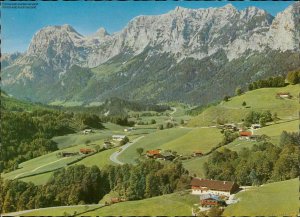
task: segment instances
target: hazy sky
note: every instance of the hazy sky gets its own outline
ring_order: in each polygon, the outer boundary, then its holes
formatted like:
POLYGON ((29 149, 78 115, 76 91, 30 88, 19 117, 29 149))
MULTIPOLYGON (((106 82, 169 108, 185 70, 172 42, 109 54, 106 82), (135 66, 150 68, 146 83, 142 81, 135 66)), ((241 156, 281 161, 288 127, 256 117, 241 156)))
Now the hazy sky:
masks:
POLYGON ((274 16, 279 12, 283 10, 294 2, 252 2, 248 1, 238 2, 221 2, 217 1, 211 2, 204 1, 200 2, 177 1, 155 2, 140 2, 126 1, 122 2, 118 1, 114 2, 85 2, 81 1, 75 2, 65 2, 38 2, 36 9, 16 9, 2 8, 1 13, 2 45, 1 49, 3 53, 19 51, 22 52, 26 50, 35 32, 43 27, 51 25, 58 25, 69 24, 75 28, 80 34, 87 35, 97 31, 100 27, 104 27, 109 33, 120 31, 133 17, 140 15, 154 15, 166 13, 178 6, 189 8, 199 8, 218 7, 223 6, 229 3, 233 4, 239 10, 249 6, 255 6, 264 9, 274 16))

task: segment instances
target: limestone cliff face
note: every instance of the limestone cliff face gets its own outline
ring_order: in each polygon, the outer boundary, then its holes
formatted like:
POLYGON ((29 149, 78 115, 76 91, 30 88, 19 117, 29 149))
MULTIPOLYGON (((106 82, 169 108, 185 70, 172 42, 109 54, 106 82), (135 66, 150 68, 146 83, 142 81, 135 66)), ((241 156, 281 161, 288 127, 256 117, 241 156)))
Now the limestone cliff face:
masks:
MULTIPOLYGON (((4 63, 2 80, 4 87, 12 85, 25 84, 29 81, 36 82, 41 80, 54 82, 58 80, 74 65, 91 68, 97 67, 110 61, 122 60, 124 64, 132 58, 143 56, 145 62, 155 56, 159 57, 163 56, 172 59, 168 68, 176 67, 176 65, 185 60, 191 58, 199 62, 222 53, 222 61, 216 60, 216 64, 224 64, 224 57, 229 63, 239 58, 269 51, 282 52, 300 52, 300 2, 296 2, 280 13, 274 18, 265 11, 255 7, 250 7, 240 11, 230 4, 220 8, 196 9, 190 9, 179 7, 165 14, 154 16, 138 16, 133 19, 119 32, 110 35, 104 28, 100 28, 96 33, 86 36, 80 35, 71 25, 55 26, 48 26, 38 31, 33 37, 28 49, 24 54, 15 56, 11 58, 8 56, 1 58, 4 63)), ((140 67, 145 67, 144 71, 152 67, 150 63, 140 67)), ((133 75, 138 75, 136 70, 133 75)), ((121 74, 127 75, 128 71, 121 74)), ((143 76, 152 76, 150 75, 143 74, 143 76)), ((207 77, 205 74, 200 76, 207 77)))
POLYGON ((36 33, 33 38, 25 56, 41 58, 55 69, 65 69, 74 64, 78 64, 90 67, 94 67, 123 52, 130 52, 134 55, 141 53, 147 46, 156 47, 158 52, 162 53, 169 52, 173 54, 179 60, 186 57, 192 57, 198 59, 202 59, 213 54, 220 49, 224 49, 229 59, 237 58, 247 50, 257 51, 261 51, 267 48, 283 50, 299 50, 299 3, 295 3, 279 14, 274 18, 265 11, 258 8, 252 7, 239 11, 230 4, 220 8, 196 9, 189 9, 178 7, 166 14, 155 16, 140 16, 133 19, 128 24, 123 30, 112 35, 108 34, 105 29, 101 28, 95 34, 88 36, 82 36, 69 25, 45 27, 36 33))

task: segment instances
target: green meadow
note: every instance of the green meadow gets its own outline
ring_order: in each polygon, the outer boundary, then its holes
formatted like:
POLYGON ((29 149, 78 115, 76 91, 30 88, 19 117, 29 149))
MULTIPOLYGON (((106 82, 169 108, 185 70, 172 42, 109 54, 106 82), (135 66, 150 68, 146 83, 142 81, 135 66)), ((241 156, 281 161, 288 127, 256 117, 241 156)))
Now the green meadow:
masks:
POLYGON ((190 155, 191 154, 195 151, 201 151, 205 153, 211 150, 211 148, 215 146, 222 141, 223 135, 221 134, 219 129, 215 128, 200 128, 196 129, 192 129, 191 131, 184 135, 178 138, 166 143, 159 147, 162 149, 166 150, 170 149, 175 151, 179 154, 186 154, 190 155))
POLYGON ((175 139, 186 134, 191 131, 190 129, 172 128, 158 131, 147 135, 143 138, 141 139, 133 145, 128 148, 119 156, 119 160, 120 160, 127 163, 134 163, 135 159, 139 157, 137 151, 136 153, 136 149, 141 147, 145 150, 143 151, 160 148, 162 145, 175 139))
POLYGON ((298 101, 298 96, 300 89, 298 85, 290 85, 280 88, 263 88, 247 92, 239 96, 236 96, 232 98, 227 102, 222 101, 221 103, 216 106, 210 107, 197 116, 191 119, 188 125, 192 127, 197 126, 207 126, 216 125, 217 118, 224 119, 228 122, 239 122, 251 111, 264 111, 269 110, 273 113, 276 112, 279 118, 289 120, 298 118, 298 111, 300 107, 298 101), (294 97, 291 99, 277 99, 275 94, 279 92, 288 92, 294 97), (246 106, 242 106, 242 102, 246 102, 246 106))
POLYGON ((299 213, 299 179, 298 178, 289 180, 267 184, 259 187, 254 187, 246 191, 241 192, 236 195, 240 202, 228 206, 223 214, 225 216, 297 216, 299 213))

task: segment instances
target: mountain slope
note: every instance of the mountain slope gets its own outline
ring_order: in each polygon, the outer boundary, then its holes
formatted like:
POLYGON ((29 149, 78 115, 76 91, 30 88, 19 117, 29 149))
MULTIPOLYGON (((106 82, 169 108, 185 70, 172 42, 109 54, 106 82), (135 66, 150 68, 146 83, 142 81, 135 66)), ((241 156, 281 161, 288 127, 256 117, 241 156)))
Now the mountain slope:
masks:
POLYGON ((262 88, 247 92, 239 96, 232 97, 227 103, 223 101, 216 106, 212 106, 206 109, 201 113, 193 118, 189 121, 188 126, 192 127, 199 126, 209 126, 216 125, 218 119, 225 121, 229 123, 238 123, 242 121, 249 112, 254 111, 260 112, 269 110, 273 114, 276 112, 279 118, 283 120, 294 120, 298 118, 298 112, 300 108, 298 100, 298 95, 300 89, 298 85, 287 85, 289 86, 278 88, 262 88), (280 92, 288 92, 292 95, 292 99, 280 99, 276 98, 276 93, 280 92), (242 106, 243 102, 246 102, 246 106, 242 106))
POLYGON ((249 82, 272 75, 286 74, 290 70, 300 67, 299 55, 300 51, 299 43, 300 29, 299 21, 300 13, 300 3, 296 2, 274 18, 264 10, 252 7, 239 11, 230 4, 220 8, 196 9, 189 9, 178 7, 168 13, 155 16, 139 16, 130 21, 126 27, 119 32, 110 35, 102 28, 92 35, 88 36, 81 35, 69 25, 45 27, 35 34, 30 44, 28 51, 13 61, 6 61, 2 79, 3 88, 15 96, 45 102, 51 102, 57 100, 78 100, 86 102, 102 101, 107 98, 116 96, 132 100, 142 100, 146 95, 148 100, 163 101, 179 101, 202 104, 221 98, 226 94, 232 94, 237 85, 245 85, 249 82), (72 77, 74 64, 83 69, 80 78, 80 86, 72 77), (67 80, 75 82, 76 88, 63 86, 67 80), (83 73, 85 68, 92 68, 92 72, 83 73))

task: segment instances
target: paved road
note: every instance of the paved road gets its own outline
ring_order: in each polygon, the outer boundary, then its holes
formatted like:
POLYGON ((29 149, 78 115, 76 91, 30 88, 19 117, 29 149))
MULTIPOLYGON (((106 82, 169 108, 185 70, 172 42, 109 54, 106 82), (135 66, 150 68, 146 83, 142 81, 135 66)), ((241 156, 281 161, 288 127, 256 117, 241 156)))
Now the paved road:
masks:
POLYGON ((142 138, 145 136, 140 136, 142 137, 139 137, 135 139, 131 142, 129 142, 120 148, 121 150, 122 151, 117 151, 113 153, 110 157, 110 160, 118 164, 123 165, 124 163, 118 160, 117 157, 124 151, 129 147, 134 144, 142 138))
POLYGON ((175 107, 170 107, 174 110, 169 114, 172 115, 177 111, 177 108, 175 107))
MULTIPOLYGON (((29 210, 25 210, 17 212, 2 214, 1 213, 1 217, 18 216, 22 216, 24 214, 35 211, 40 211, 50 209, 50 208, 53 209, 67 208, 74 207, 95 206, 95 205, 104 206, 104 204, 88 204, 90 205, 84 204, 86 205, 79 205, 65 206, 51 207, 35 209, 29 210)), ((50 213, 46 214, 49 215, 49 214, 50 213)))

